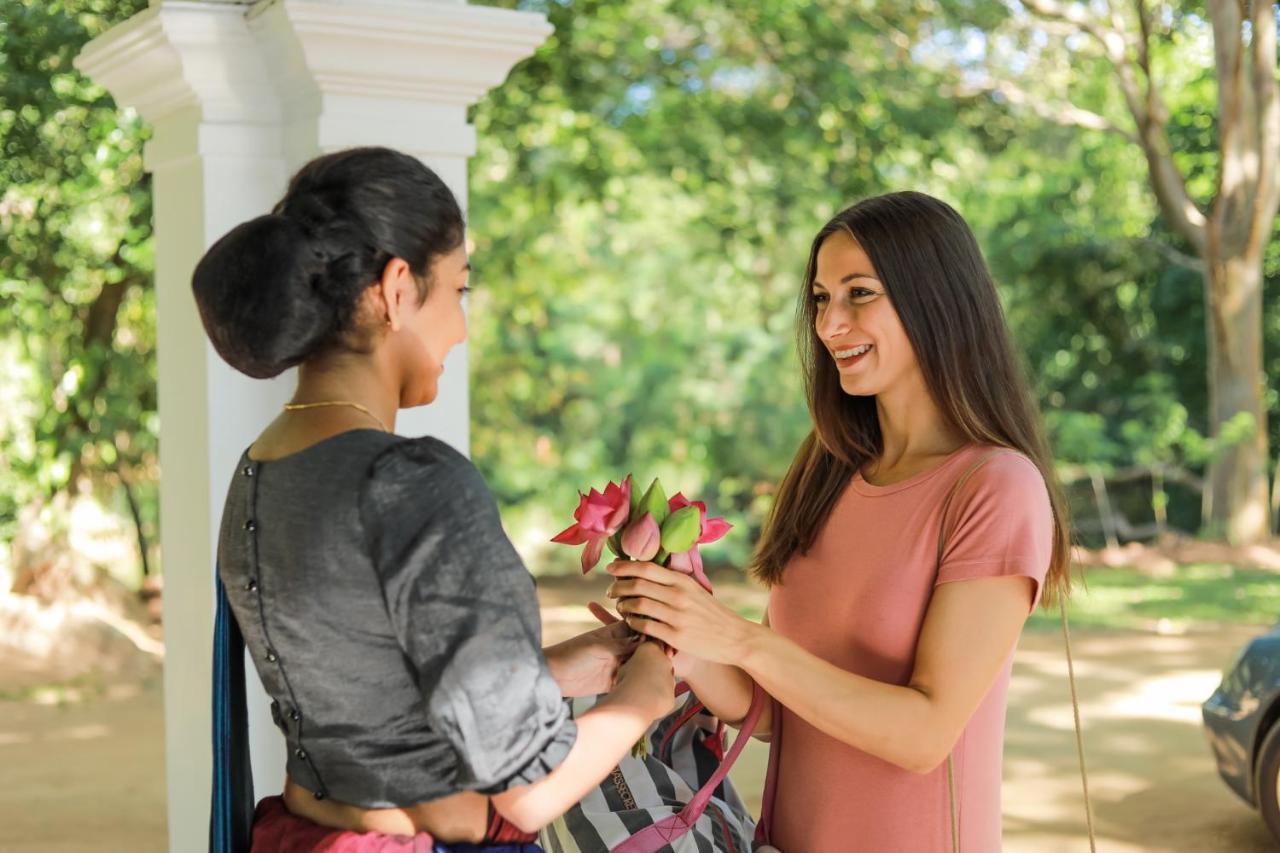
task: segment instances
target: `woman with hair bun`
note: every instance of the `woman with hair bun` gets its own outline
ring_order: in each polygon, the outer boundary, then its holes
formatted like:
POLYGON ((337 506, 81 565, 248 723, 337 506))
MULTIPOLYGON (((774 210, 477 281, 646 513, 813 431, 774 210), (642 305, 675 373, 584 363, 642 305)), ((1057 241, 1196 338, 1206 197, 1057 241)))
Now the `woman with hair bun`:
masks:
POLYGON ((530 845, 536 832, 596 786, 649 726, 673 706, 672 666, 658 645, 629 640, 623 624, 603 628, 544 650, 533 582, 504 532, 492 497, 472 463, 438 439, 395 436, 397 410, 433 402, 447 353, 467 336, 462 302, 470 269, 461 210, 440 178, 415 158, 384 148, 360 148, 319 157, 300 170, 273 211, 236 227, 209 249, 194 272, 193 289, 205 330, 218 353, 236 370, 259 379, 299 367, 294 398, 240 458, 228 491, 218 541, 219 572, 230 606, 289 748, 284 793, 259 802, 252 831, 252 850, 438 850, 530 845), (562 697, 610 691, 592 710, 571 721, 562 697))

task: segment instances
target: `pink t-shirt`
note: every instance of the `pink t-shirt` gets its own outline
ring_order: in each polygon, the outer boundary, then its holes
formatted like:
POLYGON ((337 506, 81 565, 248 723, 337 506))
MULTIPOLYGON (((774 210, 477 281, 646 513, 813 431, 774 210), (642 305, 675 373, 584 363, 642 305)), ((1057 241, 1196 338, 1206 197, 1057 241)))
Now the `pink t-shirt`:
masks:
MULTIPOLYGON (((845 670, 887 683, 906 685, 911 676, 919 633, 935 584, 996 576, 1026 576, 1034 579, 1037 601, 1052 552, 1053 520, 1047 490, 1036 465, 1016 451, 1000 450, 961 485, 947 512, 947 537, 940 572, 936 565, 941 506, 951 488, 975 461, 997 449, 969 444, 935 468, 893 485, 874 486, 855 473, 808 555, 793 557, 769 599, 771 627, 812 653, 845 670)), ((785 853, 848 851, 950 851, 946 764, 926 775, 914 774, 826 735, 783 708, 778 781, 771 842, 785 853)), ((985 853, 1001 849, 1001 769, 1010 657, 953 749, 963 853, 985 853)))

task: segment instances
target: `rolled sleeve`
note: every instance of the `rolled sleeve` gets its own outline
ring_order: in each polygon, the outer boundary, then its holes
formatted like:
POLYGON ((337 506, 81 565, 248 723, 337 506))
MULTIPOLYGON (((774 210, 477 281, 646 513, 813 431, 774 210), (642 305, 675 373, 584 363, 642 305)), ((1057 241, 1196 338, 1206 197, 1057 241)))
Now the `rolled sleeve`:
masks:
POLYGON ((1040 471, 1030 459, 1015 452, 1001 452, 977 469, 957 494, 946 520, 946 539, 937 578, 938 584, 989 577, 1022 576, 1034 580, 1034 590, 1030 604, 1032 610, 1038 602, 1052 555, 1054 530, 1053 513, 1046 485, 1040 471))
POLYGON ((362 501, 362 510, 389 617, 422 692, 431 729, 450 743, 456 755, 454 787, 491 794, 541 779, 565 759, 576 737, 576 728, 542 654, 540 619, 533 581, 505 533, 494 501, 478 472, 465 457, 435 439, 413 439, 387 449, 373 464, 362 501))

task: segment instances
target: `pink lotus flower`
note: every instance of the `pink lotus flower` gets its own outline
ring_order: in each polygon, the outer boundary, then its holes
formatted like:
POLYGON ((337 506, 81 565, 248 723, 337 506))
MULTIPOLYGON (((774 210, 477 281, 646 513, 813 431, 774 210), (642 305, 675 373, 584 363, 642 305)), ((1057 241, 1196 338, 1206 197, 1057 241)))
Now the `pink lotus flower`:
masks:
POLYGON ((688 551, 671 554, 666 567, 692 576, 707 592, 712 592, 712 586, 704 571, 703 562, 697 544, 688 551))
POLYGON ((706 504, 701 501, 690 501, 680 493, 676 493, 668 502, 670 511, 674 512, 679 509, 688 506, 695 506, 699 509, 701 525, 701 532, 696 544, 706 544, 714 542, 721 538, 733 527, 721 517, 708 519, 706 504))
POLYGON ((627 476, 620 485, 610 482, 602 494, 593 488, 588 495, 580 495, 580 504, 574 514, 576 523, 553 537, 552 542, 571 545, 586 544, 582 554, 581 562, 584 574, 588 572, 598 563, 607 540, 616 533, 626 521, 630 512, 631 477, 627 476))

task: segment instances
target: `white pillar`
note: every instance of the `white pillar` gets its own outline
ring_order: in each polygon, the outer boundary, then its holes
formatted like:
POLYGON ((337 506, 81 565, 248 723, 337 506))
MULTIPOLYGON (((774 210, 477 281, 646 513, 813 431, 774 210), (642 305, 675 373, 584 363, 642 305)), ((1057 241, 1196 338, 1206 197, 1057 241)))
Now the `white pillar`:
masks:
MULTIPOLYGON (((256 5, 165 0, 89 43, 76 61, 77 68, 110 91, 120 106, 136 109, 154 130, 144 156, 154 179, 161 469, 161 538, 164 556, 166 637, 165 692, 169 849, 190 852, 206 845, 210 773, 210 675, 212 624, 212 571, 221 506, 236 460, 292 392, 293 372, 269 382, 250 380, 227 367, 207 343, 189 290, 192 270, 205 249, 234 225, 268 210, 283 192, 289 174, 317 153, 358 145, 382 144, 416 154, 440 174, 466 207, 466 165, 476 143, 465 110, 552 32, 542 15, 470 6, 458 0, 264 0, 256 5)), ((399 432, 408 435, 435 434, 465 452, 468 448, 466 352, 454 351, 436 404, 400 415, 399 432)), ((279 791, 283 777, 284 744, 271 724, 265 697, 251 676, 250 711, 256 788, 260 795, 279 791)))

